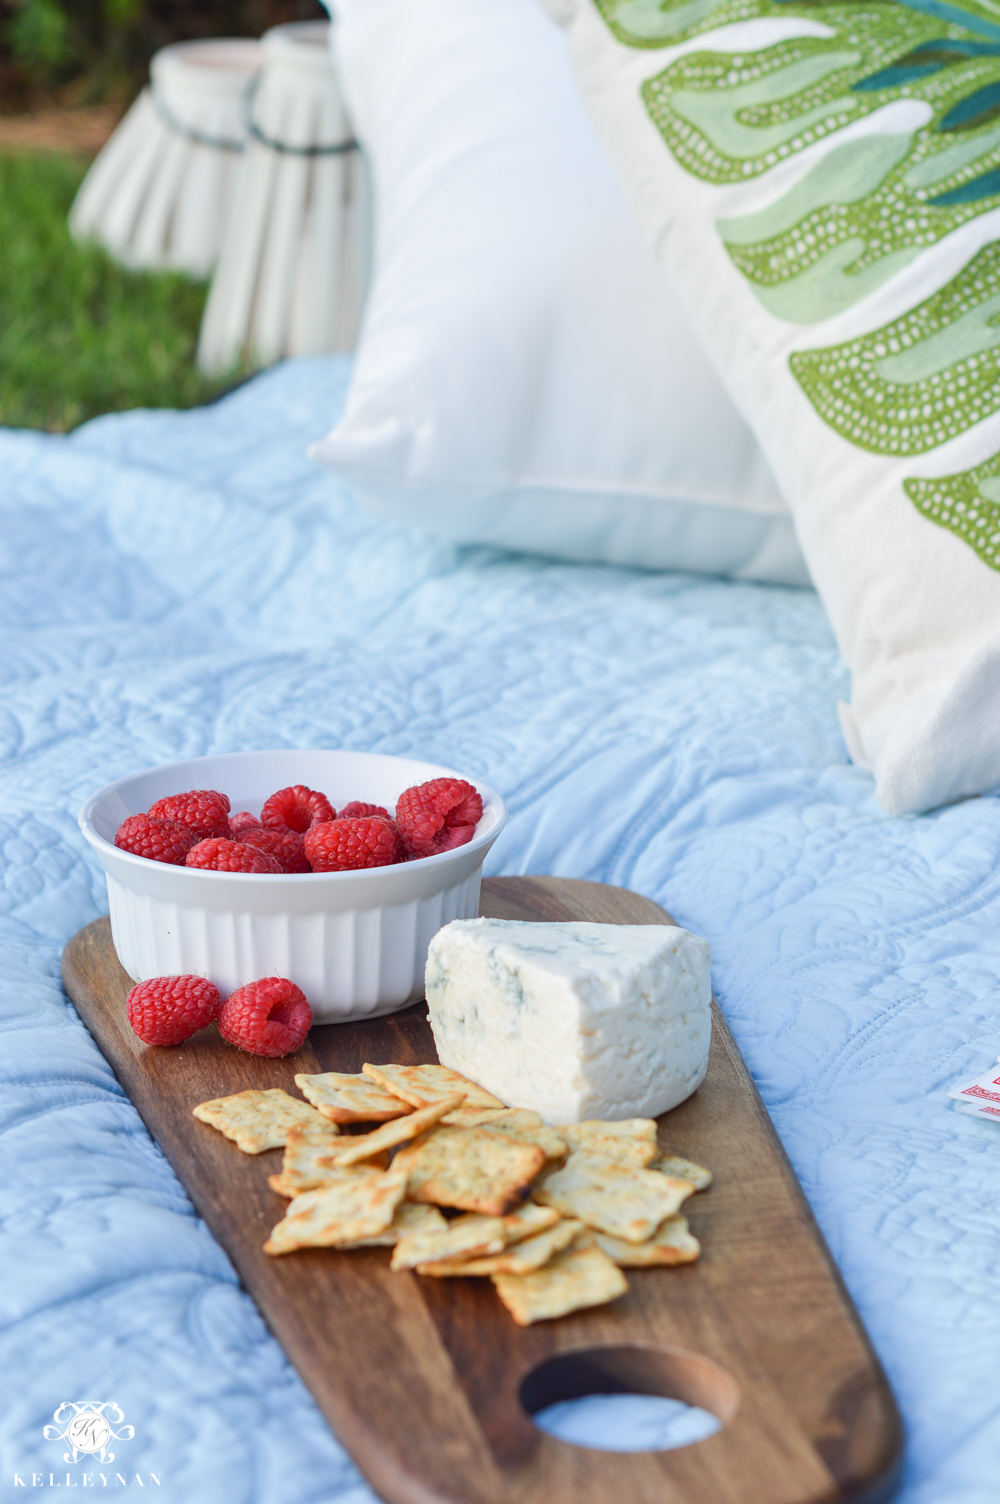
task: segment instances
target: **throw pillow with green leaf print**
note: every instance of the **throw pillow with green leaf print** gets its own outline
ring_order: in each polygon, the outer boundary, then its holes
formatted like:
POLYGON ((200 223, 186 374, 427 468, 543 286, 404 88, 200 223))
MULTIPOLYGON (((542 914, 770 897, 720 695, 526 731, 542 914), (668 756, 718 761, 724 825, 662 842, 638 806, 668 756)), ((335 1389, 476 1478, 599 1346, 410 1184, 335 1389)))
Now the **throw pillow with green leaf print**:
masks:
POLYGON ((547 0, 550 11, 569 28, 578 80, 639 216, 712 359, 759 437, 792 508, 803 549, 853 675, 852 702, 840 709, 850 755, 874 771, 877 796, 891 813, 917 812, 1000 786, 1000 2, 980 0, 547 0))

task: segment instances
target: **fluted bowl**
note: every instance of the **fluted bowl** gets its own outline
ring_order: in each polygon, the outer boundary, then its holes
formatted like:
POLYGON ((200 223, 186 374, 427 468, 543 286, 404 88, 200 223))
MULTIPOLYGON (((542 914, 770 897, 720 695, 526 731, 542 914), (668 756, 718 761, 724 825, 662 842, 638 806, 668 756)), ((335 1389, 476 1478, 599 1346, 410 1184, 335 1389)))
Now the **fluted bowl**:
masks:
POLYGON ((336 809, 355 799, 392 808, 405 788, 442 776, 468 777, 452 769, 409 759, 360 752, 283 750, 216 755, 166 764, 116 780, 88 798, 78 822, 106 871, 113 940, 122 967, 136 981, 162 975, 195 974, 211 978, 224 997, 236 988, 266 975, 285 976, 301 986, 319 1023, 372 1017, 401 1009, 421 996, 427 951, 432 936, 448 921, 478 915, 482 863, 506 822, 506 805, 495 791, 474 778, 467 778, 483 798, 483 815, 470 842, 451 851, 389 867, 342 872, 293 874, 233 874, 153 862, 114 847, 116 829, 127 816, 147 810, 156 799, 191 789, 216 789, 228 795, 233 811, 246 810, 258 817, 265 798, 278 789, 299 783, 324 792, 336 809))

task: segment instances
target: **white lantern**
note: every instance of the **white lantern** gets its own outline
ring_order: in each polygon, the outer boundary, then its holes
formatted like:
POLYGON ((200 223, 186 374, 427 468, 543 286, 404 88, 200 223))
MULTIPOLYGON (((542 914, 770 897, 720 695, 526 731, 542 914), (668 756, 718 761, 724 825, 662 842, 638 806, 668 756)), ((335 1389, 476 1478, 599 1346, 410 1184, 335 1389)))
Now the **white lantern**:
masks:
POLYGON ((248 141, 233 211, 206 306, 198 353, 199 366, 209 375, 224 372, 242 360, 264 365, 284 356, 319 354, 354 348, 370 270, 370 209, 367 170, 343 107, 329 46, 329 23, 307 22, 274 27, 261 39, 261 70, 247 116, 248 141))
POLYGON ((151 83, 139 96, 89 170, 71 208, 69 220, 73 237, 97 239, 119 262, 134 267, 182 270, 197 278, 207 277, 216 262, 230 219, 247 137, 246 117, 262 54, 259 41, 236 38, 179 43, 160 50, 151 61, 151 83))

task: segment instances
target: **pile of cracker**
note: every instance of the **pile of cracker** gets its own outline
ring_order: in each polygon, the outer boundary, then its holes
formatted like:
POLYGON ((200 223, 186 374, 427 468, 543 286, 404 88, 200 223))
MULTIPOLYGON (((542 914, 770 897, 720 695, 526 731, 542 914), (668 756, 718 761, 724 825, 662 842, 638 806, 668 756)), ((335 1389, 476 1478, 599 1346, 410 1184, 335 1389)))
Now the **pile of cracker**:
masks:
POLYGON ((517 1323, 524 1325, 616 1299, 629 1288, 621 1268, 691 1263, 701 1251, 679 1207, 695 1192, 711 1184, 711 1172, 685 1158, 658 1150, 654 1120, 590 1121, 552 1128, 532 1111, 512 1109, 452 1070, 436 1065, 364 1065, 361 1075, 330 1072, 294 1077, 307 1102, 278 1089, 251 1090, 200 1104, 193 1113, 252 1155, 283 1145, 283 1169, 268 1184, 291 1203, 263 1246, 271 1256, 306 1248, 392 1247, 391 1268, 433 1277, 489 1277, 517 1323), (353 1131, 358 1124, 380 1125, 364 1132, 353 1131))

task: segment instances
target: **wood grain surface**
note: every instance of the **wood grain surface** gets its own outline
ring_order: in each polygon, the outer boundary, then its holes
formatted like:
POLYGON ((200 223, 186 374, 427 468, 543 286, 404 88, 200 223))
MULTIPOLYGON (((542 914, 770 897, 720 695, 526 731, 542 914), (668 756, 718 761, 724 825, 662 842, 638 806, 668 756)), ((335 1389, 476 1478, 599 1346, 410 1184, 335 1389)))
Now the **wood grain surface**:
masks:
MULTIPOLYGON (((369 1022, 315 1027, 301 1052, 283 1061, 255 1058, 224 1045, 213 1027, 176 1050, 146 1047, 132 1034, 123 1011, 130 982, 116 958, 106 918, 75 935, 63 954, 63 979, 80 1015, 340 1439, 387 1504, 810 1504, 840 1500, 877 1504, 894 1492, 901 1454, 901 1428, 893 1397, 724 1020, 716 1009, 709 1073, 694 1097, 661 1119, 660 1142, 712 1167, 716 1183, 684 1208, 704 1251, 694 1266, 628 1271, 629 1294, 610 1305, 522 1329, 514 1323, 486 1279, 432 1279, 389 1271, 389 1250, 306 1250, 270 1259, 260 1247, 287 1204, 267 1186, 267 1175, 280 1169, 281 1150, 250 1157, 191 1114, 197 1102, 252 1087, 293 1087, 295 1072, 359 1071, 364 1061, 418 1063, 436 1059, 424 1004, 369 1022), (665 1393, 712 1409, 726 1424, 697 1445, 664 1452, 612 1453, 568 1445, 539 1430, 525 1410, 583 1392, 665 1393)), ((656 903, 623 890, 567 879, 525 877, 484 880, 481 911, 501 918, 639 923, 672 923, 656 903)))

